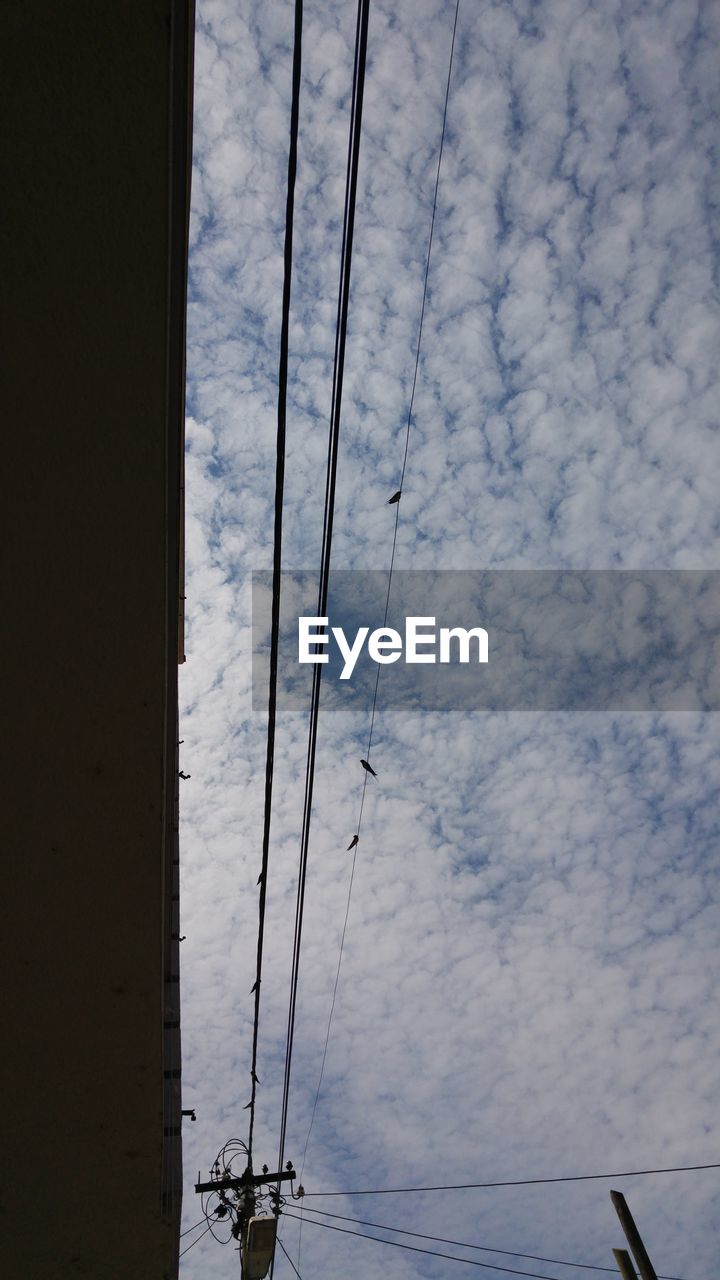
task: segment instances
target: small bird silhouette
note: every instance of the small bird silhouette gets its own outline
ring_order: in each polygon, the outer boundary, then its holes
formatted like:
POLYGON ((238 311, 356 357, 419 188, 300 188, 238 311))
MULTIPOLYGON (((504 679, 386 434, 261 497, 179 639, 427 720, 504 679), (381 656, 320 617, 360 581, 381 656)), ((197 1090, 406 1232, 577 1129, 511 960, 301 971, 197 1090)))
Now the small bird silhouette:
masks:
POLYGON ((359 835, 355 834, 352 838, 351 842, 348 847, 346 851, 350 851, 359 843, 359 835))
POLYGON ((364 759, 361 759, 361 764, 365 770, 369 773, 374 777, 378 777, 375 771, 369 763, 369 762, 364 759))
POLYGON ((400 501, 402 491, 398 489, 391 497, 388 501, 388 505, 394 504, 400 501))

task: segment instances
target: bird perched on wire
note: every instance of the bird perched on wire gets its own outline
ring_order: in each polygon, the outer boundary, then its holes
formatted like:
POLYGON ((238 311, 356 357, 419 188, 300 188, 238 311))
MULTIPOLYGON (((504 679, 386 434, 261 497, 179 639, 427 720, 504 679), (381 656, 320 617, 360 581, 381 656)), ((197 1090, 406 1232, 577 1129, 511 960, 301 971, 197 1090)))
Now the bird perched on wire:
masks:
POLYGON ((347 848, 347 851, 351 851, 358 844, 359 840, 359 835, 355 834, 352 838, 351 842, 347 848))
POLYGON ((388 505, 394 504, 398 503, 401 497, 401 490, 397 490, 391 497, 388 501, 388 505))
POLYGON ((370 773, 373 777, 377 777, 377 774, 367 760, 361 758, 361 764, 366 771, 366 772, 370 773))

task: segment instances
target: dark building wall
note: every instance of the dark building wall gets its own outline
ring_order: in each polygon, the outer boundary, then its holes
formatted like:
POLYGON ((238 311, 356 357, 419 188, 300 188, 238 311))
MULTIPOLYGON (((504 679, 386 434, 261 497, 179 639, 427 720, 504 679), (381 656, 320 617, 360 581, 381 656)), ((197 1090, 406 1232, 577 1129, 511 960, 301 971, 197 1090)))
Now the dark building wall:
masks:
POLYGON ((0 82, 3 86, 2 292, 4 505, 3 588, 3 840, 6 858, 4 925, 3 1179, 0 1268, 8 1276, 166 1277, 176 1274, 180 1201, 179 1028, 179 1012, 177 920, 176 730, 185 302, 193 8, 191 0, 66 0, 62 3, 6 0, 0 11, 0 82))

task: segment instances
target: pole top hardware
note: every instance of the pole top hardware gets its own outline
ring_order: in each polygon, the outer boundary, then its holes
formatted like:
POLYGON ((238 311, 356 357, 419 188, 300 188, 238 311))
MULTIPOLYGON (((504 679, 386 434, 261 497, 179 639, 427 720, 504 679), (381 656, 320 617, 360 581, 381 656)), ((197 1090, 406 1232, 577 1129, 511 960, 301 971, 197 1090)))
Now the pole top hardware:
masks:
POLYGON ((264 1173, 255 1176, 248 1166, 240 1177, 229 1177, 216 1179, 209 1182, 202 1183, 198 1181, 195 1185, 195 1192, 199 1193, 223 1190, 236 1189, 240 1190, 245 1187, 276 1183, 294 1179, 296 1174, 291 1165, 287 1172, 264 1173))

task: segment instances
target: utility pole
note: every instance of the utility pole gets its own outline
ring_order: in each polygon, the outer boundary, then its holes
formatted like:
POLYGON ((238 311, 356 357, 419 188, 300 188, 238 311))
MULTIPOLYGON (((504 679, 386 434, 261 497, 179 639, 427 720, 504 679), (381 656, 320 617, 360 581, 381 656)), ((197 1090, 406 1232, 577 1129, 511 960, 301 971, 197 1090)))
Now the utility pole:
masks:
POLYGON ((279 1189, 269 1192, 273 1216, 257 1214, 257 1193, 259 1188, 293 1180, 296 1176, 292 1164, 289 1160, 284 1171, 270 1173, 266 1164, 260 1175, 254 1175, 250 1162, 241 1177, 232 1176, 227 1167, 221 1175, 219 1161, 213 1168, 210 1181, 201 1183, 199 1172, 195 1190, 197 1194, 216 1193, 221 1202, 215 1211, 216 1216, 232 1221, 231 1235, 240 1242, 241 1280, 264 1280, 273 1262, 278 1220, 283 1202, 279 1189))
POLYGON ((612 1252, 623 1280, 637 1280, 637 1275, 631 1261, 629 1253, 626 1250, 613 1248, 612 1252))
MULTIPOLYGON (((619 1191, 611 1190, 610 1197, 637 1265, 641 1280, 657 1280, 657 1276, 646 1250, 624 1196, 619 1191)), ((613 1250, 624 1280, 632 1280, 635 1274, 626 1251, 622 1250, 618 1251, 613 1250), (631 1269, 626 1274, 617 1254, 623 1254, 631 1269)))

